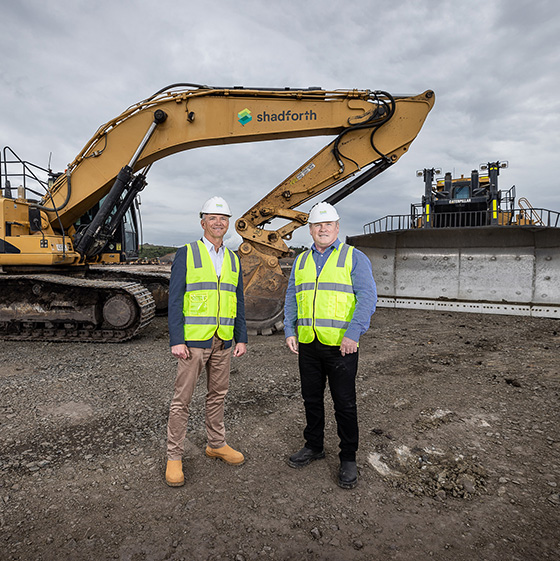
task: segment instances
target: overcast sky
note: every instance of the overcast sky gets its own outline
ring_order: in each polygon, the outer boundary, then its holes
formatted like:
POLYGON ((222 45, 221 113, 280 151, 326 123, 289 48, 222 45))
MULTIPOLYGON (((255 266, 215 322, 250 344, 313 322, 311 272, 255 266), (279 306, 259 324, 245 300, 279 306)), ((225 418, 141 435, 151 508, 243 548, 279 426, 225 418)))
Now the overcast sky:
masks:
MULTIPOLYGON (((100 126, 134 104, 170 84, 184 82, 221 86, 270 87, 321 87, 325 89, 380 89, 396 94, 418 94, 429 88, 436 92, 436 104, 410 150, 398 163, 336 206, 341 216, 341 238, 362 233, 362 225, 388 214, 408 214, 411 203, 421 200, 424 185, 414 172, 428 166, 467 175, 484 162, 507 159, 510 167, 499 174, 502 190, 516 185, 517 197, 526 196, 533 206, 560 211, 560 4, 555 0, 473 0, 469 1, 415 0, 389 2, 313 0, 151 1, 21 0, 3 3, 0 48, 2 54, 0 144, 9 146, 24 159, 45 167, 52 151, 52 169, 62 171, 100 126)), ((197 212, 208 195, 222 195, 229 203, 236 219, 331 140, 325 137, 204 148, 183 152, 156 162, 148 177, 148 186, 142 194, 144 242, 179 246, 201 235, 197 212)), ((290 245, 308 244, 307 227, 295 233, 290 245)), ((238 247, 233 234, 227 245, 238 247)), ((300 207, 309 212, 311 201, 300 207)))

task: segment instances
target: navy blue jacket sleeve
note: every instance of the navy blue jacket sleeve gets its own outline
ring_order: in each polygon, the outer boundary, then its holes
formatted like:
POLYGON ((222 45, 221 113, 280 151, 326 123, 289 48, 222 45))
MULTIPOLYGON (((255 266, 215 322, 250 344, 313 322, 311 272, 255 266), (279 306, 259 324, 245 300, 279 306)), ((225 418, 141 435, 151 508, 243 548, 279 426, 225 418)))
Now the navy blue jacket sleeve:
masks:
POLYGON ((237 300, 237 307, 236 316, 234 324, 234 338, 236 343, 248 343, 248 338, 246 325, 244 300, 243 277, 240 266, 238 283, 236 292, 237 300))
POLYGON ((185 343, 184 333, 183 304, 184 296, 186 289, 186 246, 182 246, 176 253, 171 270, 171 275, 169 287, 168 308, 168 325, 170 341, 170 346, 172 346, 185 343))

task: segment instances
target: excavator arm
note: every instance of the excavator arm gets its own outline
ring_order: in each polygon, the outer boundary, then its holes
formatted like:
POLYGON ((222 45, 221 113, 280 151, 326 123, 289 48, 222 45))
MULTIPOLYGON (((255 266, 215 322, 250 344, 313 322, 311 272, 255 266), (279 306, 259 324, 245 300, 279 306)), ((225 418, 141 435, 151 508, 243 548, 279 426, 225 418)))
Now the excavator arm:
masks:
POLYGON ((355 177, 326 200, 333 204, 396 162, 406 151, 419 132, 435 100, 433 92, 428 91, 416 96, 392 96, 386 92, 365 90, 326 91, 318 88, 296 89, 225 88, 179 84, 163 89, 147 99, 132 106, 98 130, 38 204, 30 205, 29 215, 33 213, 35 226, 25 236, 25 227, 6 242, 20 245, 8 256, 0 254, 0 264, 57 268, 79 266, 95 259, 138 193, 146 184, 146 173, 154 162, 173 153, 205 146, 324 135, 335 137, 332 141, 267 195, 236 222, 236 229, 244 240, 239 249, 244 275, 248 323, 252 329, 265 333, 280 325, 286 281, 277 259, 289 255, 285 241, 290 239, 294 230, 307 222, 307 213, 296 210, 298 206, 336 185, 355 177), (100 209, 91 224, 78 226, 79 219, 103 199, 100 209), (275 231, 264 227, 278 217, 288 222, 275 231))

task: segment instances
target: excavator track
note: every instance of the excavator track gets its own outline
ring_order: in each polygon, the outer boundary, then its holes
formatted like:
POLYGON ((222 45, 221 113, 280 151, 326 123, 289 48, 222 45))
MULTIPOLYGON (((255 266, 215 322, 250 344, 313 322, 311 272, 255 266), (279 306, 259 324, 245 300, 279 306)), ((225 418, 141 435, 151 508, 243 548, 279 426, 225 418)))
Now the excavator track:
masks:
POLYGON ((168 309, 168 301, 170 272, 156 271, 140 271, 132 269, 133 266, 126 266, 120 265, 115 267, 107 266, 91 266, 88 270, 86 275, 88 279, 95 279, 109 281, 132 282, 140 284, 150 291, 155 302, 156 308, 154 313, 158 316, 163 316, 167 315, 168 309))
POLYGON ((6 340, 31 341, 88 342, 121 342, 129 339, 149 324, 155 315, 155 303, 150 291, 137 283, 127 282, 92 280, 54 275, 0 275, 0 337, 6 340))

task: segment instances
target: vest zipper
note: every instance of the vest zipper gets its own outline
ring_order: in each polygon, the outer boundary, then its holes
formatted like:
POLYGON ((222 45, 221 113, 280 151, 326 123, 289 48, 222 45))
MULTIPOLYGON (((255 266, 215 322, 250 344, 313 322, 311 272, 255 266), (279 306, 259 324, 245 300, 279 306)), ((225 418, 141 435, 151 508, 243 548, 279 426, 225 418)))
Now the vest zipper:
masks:
MULTIPOLYGON (((317 273, 316 277, 314 295, 313 299, 312 314, 312 328, 314 332, 315 338, 319 339, 315 328, 316 311, 315 307, 318 288, 318 282, 320 274, 321 273, 317 273)), ((317 272, 317 266, 315 262, 314 264, 317 272)), ((311 257, 313 257, 312 254, 311 257)))
POLYGON ((220 326, 220 304, 221 300, 220 293, 220 278, 217 274, 216 276, 217 280, 217 319, 216 317, 217 322, 216 335, 218 331, 220 326))

